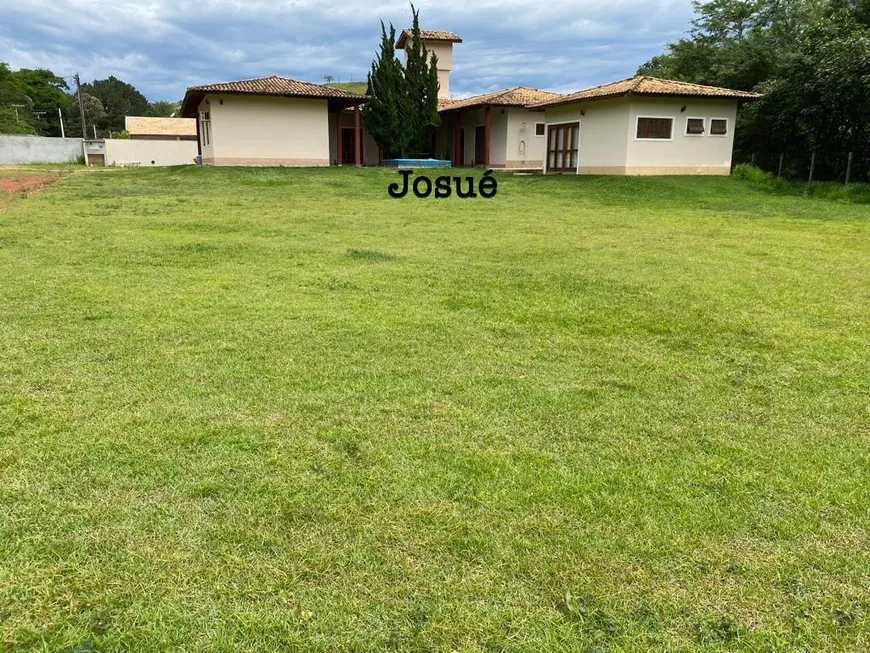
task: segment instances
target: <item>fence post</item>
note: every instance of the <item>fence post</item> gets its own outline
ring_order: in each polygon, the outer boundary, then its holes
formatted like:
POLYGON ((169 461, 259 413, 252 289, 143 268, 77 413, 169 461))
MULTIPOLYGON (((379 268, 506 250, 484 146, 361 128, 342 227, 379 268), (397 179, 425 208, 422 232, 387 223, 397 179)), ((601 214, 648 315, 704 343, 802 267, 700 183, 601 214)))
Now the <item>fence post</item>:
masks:
POLYGON ((755 166, 755 155, 754 151, 751 155, 751 160, 750 165, 755 166))
POLYGON ((846 173, 845 184, 848 185, 850 180, 851 170, 853 157, 853 153, 851 151, 848 155, 847 168, 846 173))
POLYGON ((811 160, 809 173, 809 177, 808 182, 812 182, 813 178, 815 162, 816 153, 812 151, 811 160))
POLYGON ((784 153, 781 153, 779 159, 779 163, 778 168, 777 177, 781 177, 782 173, 784 156, 784 153))

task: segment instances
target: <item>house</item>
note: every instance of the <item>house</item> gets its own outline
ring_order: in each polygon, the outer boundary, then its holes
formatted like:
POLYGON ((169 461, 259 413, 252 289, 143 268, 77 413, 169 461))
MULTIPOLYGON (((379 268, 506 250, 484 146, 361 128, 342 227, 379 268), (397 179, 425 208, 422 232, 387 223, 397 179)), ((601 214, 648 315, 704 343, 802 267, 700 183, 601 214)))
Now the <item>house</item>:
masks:
POLYGON ((364 145, 359 109, 366 96, 331 87, 277 76, 271 76, 231 82, 211 84, 188 88, 182 104, 181 115, 187 118, 196 118, 202 164, 223 166, 324 166, 345 161, 344 150, 348 144, 345 129, 349 129, 354 164, 361 165, 364 145))
POLYGON ((127 116, 125 120, 125 128, 131 140, 186 140, 197 141, 196 120, 188 118, 145 117, 127 116))
POLYGON ((631 78, 532 104, 529 108, 544 111, 546 120, 546 152, 544 172, 557 173, 651 175, 679 174, 730 175, 736 115, 739 103, 759 100, 759 94, 637 75, 631 78))
POLYGON ((436 134, 436 150, 441 158, 450 159, 455 166, 468 165, 479 165, 490 168, 524 169, 541 170, 544 162, 545 148, 545 114, 543 110, 531 109, 532 105, 561 98, 561 94, 525 87, 515 87, 475 96, 461 100, 442 102, 440 108, 442 123, 436 134))
MULTIPOLYGON (((639 76, 565 95, 528 87, 513 87, 461 99, 449 98, 454 45, 463 41, 453 32, 421 30, 421 40, 437 59, 441 126, 435 131, 429 155, 452 161, 455 166, 478 165, 490 168, 535 170, 550 173, 602 174, 729 174, 738 104, 761 98, 758 94, 639 76)), ((378 165, 382 158, 377 144, 361 125, 360 107, 368 98, 338 88, 273 76, 188 88, 181 108, 182 117, 196 119, 199 149, 203 165, 279 166, 378 165)), ((406 53, 414 34, 404 29, 395 46, 406 53)))

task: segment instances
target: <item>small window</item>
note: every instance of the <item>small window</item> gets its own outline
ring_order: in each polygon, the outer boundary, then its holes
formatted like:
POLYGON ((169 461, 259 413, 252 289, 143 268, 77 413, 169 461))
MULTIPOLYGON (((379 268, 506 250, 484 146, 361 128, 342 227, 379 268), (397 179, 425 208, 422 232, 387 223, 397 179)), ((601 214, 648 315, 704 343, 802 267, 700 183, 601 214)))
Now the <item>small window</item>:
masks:
POLYGON ((727 119, 713 118, 711 121, 711 127, 710 131, 711 135, 715 135, 722 136, 727 135, 727 119))
POLYGON ((545 123, 536 123, 536 133, 535 131, 536 136, 545 136, 545 131, 546 127, 545 123))
POLYGON ((686 127, 686 135, 702 135, 705 130, 704 122, 705 122, 703 118, 687 118, 686 127))
POLYGON ((636 139, 653 139, 670 140, 672 137, 672 128, 673 118, 638 117, 636 139))

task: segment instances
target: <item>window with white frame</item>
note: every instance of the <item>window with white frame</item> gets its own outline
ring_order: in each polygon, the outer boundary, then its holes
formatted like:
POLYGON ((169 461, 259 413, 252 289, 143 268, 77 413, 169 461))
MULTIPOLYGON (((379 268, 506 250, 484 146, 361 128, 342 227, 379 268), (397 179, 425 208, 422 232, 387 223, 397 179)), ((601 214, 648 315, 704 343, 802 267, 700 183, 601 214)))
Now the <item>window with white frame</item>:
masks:
POLYGON ((725 118, 712 118, 711 121, 710 131, 710 135, 715 136, 726 136, 728 133, 728 120, 725 118))
POLYGON ((639 116, 637 120, 636 139, 641 140, 672 140, 673 126, 673 118, 667 117, 659 117, 639 116))
POLYGON ((685 134, 691 136, 699 136, 705 133, 705 118, 697 118, 689 117, 686 121, 686 129, 685 134))
POLYGON ((200 114, 200 127, 202 143, 203 146, 209 146, 211 141, 210 124, 210 111, 202 111, 200 114))

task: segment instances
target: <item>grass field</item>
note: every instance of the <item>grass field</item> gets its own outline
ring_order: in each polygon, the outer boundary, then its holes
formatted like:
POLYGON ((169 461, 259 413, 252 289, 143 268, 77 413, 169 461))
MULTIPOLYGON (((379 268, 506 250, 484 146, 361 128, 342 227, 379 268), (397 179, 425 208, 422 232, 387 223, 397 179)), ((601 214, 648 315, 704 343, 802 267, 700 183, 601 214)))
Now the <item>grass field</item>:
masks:
POLYGON ((500 177, 499 197, 489 201, 388 199, 385 188, 397 175, 386 170, 241 170, 188 168, 78 171, 0 211, 0 649, 7 651, 356 651, 867 650, 870 645, 870 207, 767 194, 750 183, 724 178, 500 177))

